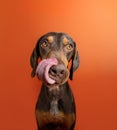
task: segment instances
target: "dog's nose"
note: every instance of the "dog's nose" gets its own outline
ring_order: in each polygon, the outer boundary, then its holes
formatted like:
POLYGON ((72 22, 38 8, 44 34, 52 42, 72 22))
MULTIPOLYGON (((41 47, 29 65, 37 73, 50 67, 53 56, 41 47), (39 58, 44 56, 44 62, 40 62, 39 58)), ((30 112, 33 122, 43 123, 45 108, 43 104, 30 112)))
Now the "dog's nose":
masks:
POLYGON ((62 77, 65 73, 65 66, 62 64, 58 64, 60 65, 55 65, 50 68, 49 73, 53 76, 57 76, 62 77))
POLYGON ((56 81, 58 79, 59 81, 59 79, 64 77, 66 68, 65 67, 63 64, 57 64, 59 65, 55 65, 50 68, 49 73, 52 77, 53 75, 53 77, 56 81))

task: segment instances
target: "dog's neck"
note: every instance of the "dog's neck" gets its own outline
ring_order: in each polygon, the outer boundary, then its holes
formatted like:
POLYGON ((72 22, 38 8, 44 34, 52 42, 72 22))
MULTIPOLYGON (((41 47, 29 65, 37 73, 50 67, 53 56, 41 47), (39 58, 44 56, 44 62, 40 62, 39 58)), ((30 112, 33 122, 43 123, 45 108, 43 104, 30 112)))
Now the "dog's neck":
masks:
POLYGON ((50 104, 50 113, 53 115, 57 115, 59 111, 58 106, 58 102, 63 96, 67 85, 65 85, 69 83, 67 82, 62 85, 55 85, 51 87, 47 87, 46 85, 43 85, 47 88, 45 88, 49 98, 50 104))
POLYGON ((45 88, 46 92, 46 93, 48 96, 50 101, 54 99, 55 101, 55 99, 58 100, 61 98, 62 98, 63 95, 65 91, 66 87, 67 86, 69 86, 67 84, 69 83, 67 82, 61 85, 57 85, 57 84, 49 86, 47 84, 43 83, 42 86, 43 87, 45 88))

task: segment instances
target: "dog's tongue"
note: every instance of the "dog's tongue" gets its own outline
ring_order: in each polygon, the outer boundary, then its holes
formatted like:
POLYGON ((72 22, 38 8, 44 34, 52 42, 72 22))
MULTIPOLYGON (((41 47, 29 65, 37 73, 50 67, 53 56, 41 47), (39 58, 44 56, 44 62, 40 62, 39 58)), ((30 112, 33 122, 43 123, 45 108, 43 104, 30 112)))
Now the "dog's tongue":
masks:
POLYGON ((57 65, 58 63, 57 59, 55 58, 48 58, 50 59, 45 59, 40 62, 37 67, 36 72, 37 75, 40 80, 45 81, 45 79, 47 83, 50 84, 54 84, 55 82, 55 80, 51 79, 49 76, 49 70, 53 65, 57 65))

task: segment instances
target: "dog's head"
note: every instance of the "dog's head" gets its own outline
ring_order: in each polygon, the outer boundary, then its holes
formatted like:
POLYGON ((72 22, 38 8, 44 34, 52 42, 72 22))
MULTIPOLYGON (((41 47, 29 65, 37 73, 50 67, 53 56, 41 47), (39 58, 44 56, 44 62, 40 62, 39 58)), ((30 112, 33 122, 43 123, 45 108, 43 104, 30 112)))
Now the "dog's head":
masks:
POLYGON ((44 82, 52 84, 61 84, 65 83, 68 79, 69 77, 72 81, 73 77, 73 72, 78 68, 79 64, 79 59, 78 52, 76 48, 76 44, 75 43, 71 37, 64 33, 59 33, 51 32, 42 36, 38 41, 32 53, 30 58, 30 62, 32 69, 32 71, 31 76, 34 77, 36 73, 38 75, 40 79, 44 80, 44 82), (71 67, 69 71, 68 69, 68 65, 71 60, 71 67), (38 61, 39 57, 41 58, 41 62, 39 64, 38 61))

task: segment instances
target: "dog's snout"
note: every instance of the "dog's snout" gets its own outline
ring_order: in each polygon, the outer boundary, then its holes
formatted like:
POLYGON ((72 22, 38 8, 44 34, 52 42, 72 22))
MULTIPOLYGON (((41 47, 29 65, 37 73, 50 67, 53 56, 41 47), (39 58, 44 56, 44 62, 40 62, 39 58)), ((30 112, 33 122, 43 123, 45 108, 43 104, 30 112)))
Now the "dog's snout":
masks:
POLYGON ((54 80, 56 84, 62 84, 66 82, 68 80, 69 76, 69 72, 67 68, 63 63, 58 63, 60 64, 54 65, 49 69, 49 77, 54 80))
POLYGON ((61 78, 64 76, 66 68, 65 67, 63 64, 58 64, 60 65, 55 65, 50 68, 49 72, 51 75, 56 77, 57 75, 60 79, 61 78))

